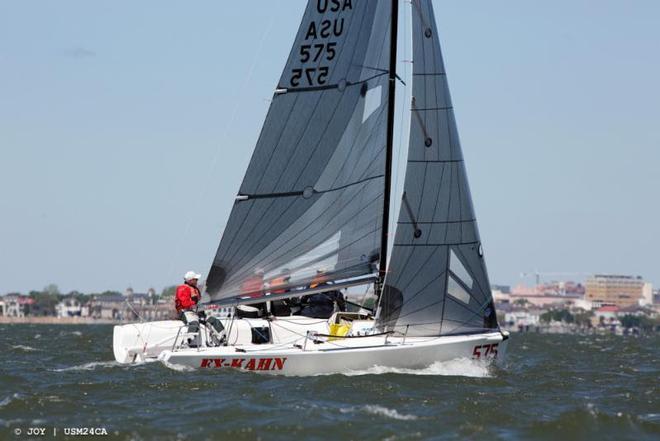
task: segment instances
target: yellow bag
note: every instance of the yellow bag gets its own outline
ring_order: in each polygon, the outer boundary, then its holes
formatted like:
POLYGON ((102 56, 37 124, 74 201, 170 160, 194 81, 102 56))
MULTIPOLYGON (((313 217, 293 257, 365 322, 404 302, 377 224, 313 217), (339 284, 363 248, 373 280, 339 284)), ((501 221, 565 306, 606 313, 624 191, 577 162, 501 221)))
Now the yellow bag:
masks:
MULTIPOLYGON (((330 324, 329 329, 330 330, 329 335, 340 337, 346 336, 349 332, 351 328, 351 325, 347 323, 342 323, 340 324, 330 324)), ((328 341, 337 340, 337 338, 328 338, 328 341)))

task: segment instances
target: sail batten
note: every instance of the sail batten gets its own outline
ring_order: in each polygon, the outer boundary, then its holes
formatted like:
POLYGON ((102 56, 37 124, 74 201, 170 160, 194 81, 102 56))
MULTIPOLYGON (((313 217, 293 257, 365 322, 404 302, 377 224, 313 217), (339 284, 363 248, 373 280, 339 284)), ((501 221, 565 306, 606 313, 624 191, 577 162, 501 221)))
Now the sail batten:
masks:
POLYGON ((453 111, 431 0, 413 0, 413 95, 410 111, 411 124, 403 201, 384 289, 380 301, 381 312, 378 318, 380 328, 406 332, 410 335, 440 335, 467 334, 497 327, 488 278, 453 111))
POLYGON ((386 2, 371 0, 333 1, 309 0, 292 49, 273 96, 267 116, 209 273, 206 290, 213 302, 236 298, 245 292, 266 294, 275 285, 280 289, 304 289, 321 272, 330 282, 373 274, 381 251, 382 214, 384 209, 385 165, 390 37, 390 9, 386 2))

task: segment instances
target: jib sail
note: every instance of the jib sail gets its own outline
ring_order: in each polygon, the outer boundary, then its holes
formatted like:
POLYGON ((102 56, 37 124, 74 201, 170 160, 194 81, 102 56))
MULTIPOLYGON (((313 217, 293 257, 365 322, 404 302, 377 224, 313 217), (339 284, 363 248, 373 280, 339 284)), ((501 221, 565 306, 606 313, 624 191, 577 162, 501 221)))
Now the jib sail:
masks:
POLYGON ((409 150, 403 196, 392 253, 381 301, 380 326, 413 335, 443 335, 476 332, 497 327, 496 317, 455 121, 432 6, 431 0, 413 0, 413 93, 409 150))
POLYGON ((373 0, 309 0, 295 42, 276 90, 261 133, 209 273, 206 290, 212 301, 226 303, 239 298, 258 297, 266 293, 306 287, 321 271, 329 282, 377 273, 376 263, 380 255, 383 208, 390 38, 390 8, 388 2, 373 0))

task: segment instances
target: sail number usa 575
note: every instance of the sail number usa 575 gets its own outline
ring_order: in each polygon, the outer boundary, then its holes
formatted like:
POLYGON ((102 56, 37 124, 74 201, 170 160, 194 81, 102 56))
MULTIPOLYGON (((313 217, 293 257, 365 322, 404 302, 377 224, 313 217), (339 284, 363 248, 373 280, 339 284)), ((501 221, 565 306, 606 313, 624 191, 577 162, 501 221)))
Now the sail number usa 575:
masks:
POLYGON ((322 18, 310 21, 306 30, 304 40, 298 51, 298 61, 304 66, 291 70, 290 85, 294 87, 302 86, 306 87, 326 85, 330 69, 329 63, 337 57, 337 41, 332 41, 344 34, 345 24, 344 18, 330 17, 328 13, 338 14, 353 8, 351 0, 317 0, 316 9, 322 18), (308 65, 314 63, 313 67, 308 65))

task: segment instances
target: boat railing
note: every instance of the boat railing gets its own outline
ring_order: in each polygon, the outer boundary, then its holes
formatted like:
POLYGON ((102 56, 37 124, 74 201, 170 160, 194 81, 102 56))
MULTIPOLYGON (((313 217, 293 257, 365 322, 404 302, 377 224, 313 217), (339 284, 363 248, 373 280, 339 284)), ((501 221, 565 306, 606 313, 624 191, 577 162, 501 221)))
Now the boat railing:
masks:
POLYGON ((173 342, 171 350, 172 352, 176 352, 183 347, 184 340, 180 341, 178 340, 183 339, 190 339, 194 338, 196 341, 196 348, 199 352, 201 348, 206 347, 209 340, 208 330, 205 324, 200 323, 197 332, 187 332, 188 326, 187 324, 182 325, 178 330, 177 334, 173 342), (182 333, 185 328, 186 331, 182 333))

